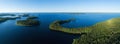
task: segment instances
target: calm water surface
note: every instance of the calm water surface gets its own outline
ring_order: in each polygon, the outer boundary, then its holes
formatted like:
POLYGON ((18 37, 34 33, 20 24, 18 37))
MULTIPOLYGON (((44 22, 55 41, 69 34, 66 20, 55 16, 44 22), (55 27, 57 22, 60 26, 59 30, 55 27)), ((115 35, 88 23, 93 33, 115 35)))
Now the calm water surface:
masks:
POLYGON ((0 44, 72 44, 72 41, 73 39, 78 37, 78 35, 67 34, 65 33, 53 31, 49 30, 49 24, 56 20, 65 20, 73 18, 75 18, 75 20, 69 23, 67 23, 63 25, 62 26, 70 28, 84 27, 94 25, 96 23, 107 20, 112 18, 119 17, 120 17, 120 14, 116 13, 112 14, 106 13, 108 14, 103 13, 105 14, 100 13, 102 14, 92 13, 78 14, 62 13, 30 13, 31 16, 35 16, 39 17, 40 23, 41 23, 40 26, 36 26, 30 27, 19 26, 15 25, 15 22, 18 20, 25 19, 24 17, 20 19, 13 20, 9 20, 5 22, 1 23, 0 24, 0 44))

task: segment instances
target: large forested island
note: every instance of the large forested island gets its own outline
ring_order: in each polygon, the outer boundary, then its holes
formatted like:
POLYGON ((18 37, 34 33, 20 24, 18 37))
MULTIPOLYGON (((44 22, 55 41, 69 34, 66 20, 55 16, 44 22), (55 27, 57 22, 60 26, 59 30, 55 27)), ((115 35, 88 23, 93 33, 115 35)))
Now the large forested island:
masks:
POLYGON ((112 19, 98 23, 92 26, 80 28, 68 28, 61 26, 62 24, 67 23, 73 20, 60 20, 54 21, 54 22, 50 24, 49 28, 52 30, 64 32, 66 33, 77 34, 81 35, 79 38, 73 39, 73 43, 71 44, 120 44, 120 20, 119 22, 120 18, 114 18, 112 19))
POLYGON ((36 26, 40 24, 39 22, 40 21, 35 18, 38 18, 34 16, 30 16, 25 20, 19 20, 15 23, 18 25, 21 26, 36 26))
POLYGON ((40 24, 38 20, 30 19, 26 19, 28 20, 18 20, 16 24, 22 26, 35 26, 40 24))

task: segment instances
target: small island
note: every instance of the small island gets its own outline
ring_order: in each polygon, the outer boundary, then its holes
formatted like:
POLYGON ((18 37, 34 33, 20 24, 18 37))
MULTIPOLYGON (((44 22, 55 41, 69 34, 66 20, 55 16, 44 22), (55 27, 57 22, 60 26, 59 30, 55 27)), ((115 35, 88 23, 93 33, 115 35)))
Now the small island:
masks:
POLYGON ((37 19, 39 17, 34 16, 30 16, 26 19, 37 19))
POLYGON ((0 23, 4 22, 8 20, 14 20, 18 18, 21 18, 19 17, 12 17, 14 18, 10 17, 3 17, 5 18, 0 17, 0 23))
POLYGON ((4 22, 8 20, 7 18, 0 18, 0 23, 4 22))
POLYGON ((30 16, 27 14, 22 15, 27 18, 24 20, 18 20, 16 23, 16 25, 23 26, 36 26, 40 25, 40 23, 38 19, 37 18, 39 17, 34 16, 30 16))
POLYGON ((66 28, 61 26, 62 24, 70 22, 71 21, 66 20, 62 21, 64 20, 60 20, 54 21, 54 22, 50 24, 50 27, 49 25, 50 30, 53 30, 67 33, 74 34, 78 34, 81 36, 79 38, 73 39, 73 43, 71 44, 120 44, 120 20, 119 22, 120 18, 114 18, 112 19, 98 23, 92 26, 80 28, 66 28), (66 22, 67 21, 69 22, 66 22))
POLYGON ((2 13, 4 14, 0 14, 0 19, 12 20, 14 20, 20 18, 21 18, 21 17, 14 14, 2 13))
POLYGON ((26 19, 28 20, 18 20, 16 24, 20 26, 36 26, 40 24, 38 20, 30 19, 26 19))
POLYGON ((0 14, 0 16, 15 16, 15 14, 13 14, 4 13, 0 14))

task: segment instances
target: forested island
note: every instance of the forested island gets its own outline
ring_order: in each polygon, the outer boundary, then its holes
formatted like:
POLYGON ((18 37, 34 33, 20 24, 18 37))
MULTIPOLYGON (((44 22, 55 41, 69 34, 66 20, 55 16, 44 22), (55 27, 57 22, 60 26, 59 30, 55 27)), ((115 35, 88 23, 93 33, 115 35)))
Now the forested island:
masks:
POLYGON ((4 14, 0 14, 0 16, 15 16, 15 14, 11 14, 3 13, 4 14))
POLYGON ((39 17, 34 16, 30 16, 26 19, 37 19, 39 17))
POLYGON ((3 13, 5 14, 0 14, 0 23, 4 22, 8 20, 14 20, 20 18, 20 16, 16 16, 15 14, 7 14, 3 13))
POLYGON ((34 18, 38 18, 34 16, 30 16, 25 20, 18 20, 16 23, 17 25, 22 26, 36 26, 40 24, 39 20, 38 20, 34 18))
POLYGON ((25 17, 26 17, 26 20, 18 20, 16 23, 17 25, 22 26, 35 26, 41 24, 38 22, 40 21, 36 19, 39 17, 34 16, 30 16, 30 15, 26 13, 18 15, 12 14, 7 14, 3 13, 5 14, 0 14, 0 23, 4 22, 8 20, 14 20, 18 18, 25 17))
POLYGON ((0 18, 0 23, 7 21, 7 18, 0 18))
POLYGON ((114 18, 109 20, 101 22, 100 22, 94 25, 88 27, 78 28, 70 28, 62 27, 61 25, 65 23, 68 23, 73 20, 60 20, 54 21, 54 22, 50 24, 49 28, 51 29, 49 30, 53 30, 62 32, 74 34, 78 34, 81 35, 79 38, 73 39, 73 43, 71 44, 120 44, 120 20, 119 22, 120 18, 114 18))
POLYGON ((16 24, 22 26, 35 26, 40 24, 38 20, 28 19, 30 20, 18 20, 16 24))

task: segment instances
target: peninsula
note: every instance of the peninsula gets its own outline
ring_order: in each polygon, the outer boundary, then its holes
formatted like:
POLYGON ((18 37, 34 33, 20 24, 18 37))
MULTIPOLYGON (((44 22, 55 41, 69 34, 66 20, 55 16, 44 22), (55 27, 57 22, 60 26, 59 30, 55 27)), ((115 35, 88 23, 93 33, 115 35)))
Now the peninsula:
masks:
POLYGON ((74 34, 78 34, 81 35, 79 38, 73 39, 73 43, 71 44, 120 44, 120 20, 119 22, 120 18, 114 18, 109 20, 101 22, 100 22, 94 25, 88 27, 78 28, 66 28, 61 26, 62 24, 70 22, 71 21, 65 20, 60 20, 54 21, 54 22, 50 24, 49 28, 51 29, 49 30, 53 30, 62 32, 74 34))

